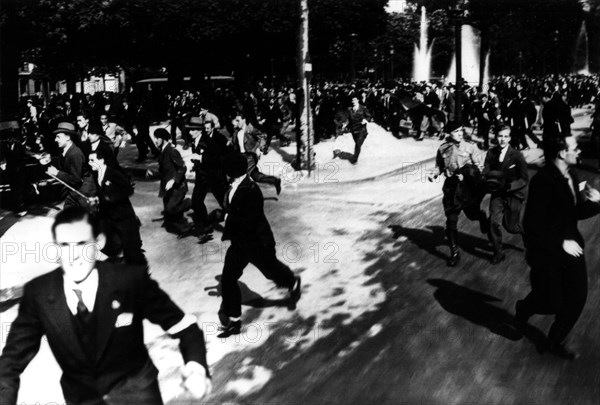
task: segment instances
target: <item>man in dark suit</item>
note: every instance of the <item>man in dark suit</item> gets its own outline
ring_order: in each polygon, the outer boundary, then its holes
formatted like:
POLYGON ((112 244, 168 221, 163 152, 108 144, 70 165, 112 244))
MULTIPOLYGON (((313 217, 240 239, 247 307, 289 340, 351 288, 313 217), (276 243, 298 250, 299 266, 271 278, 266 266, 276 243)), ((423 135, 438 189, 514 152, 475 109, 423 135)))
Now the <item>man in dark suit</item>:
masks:
POLYGON ((191 117, 186 126, 192 139, 192 152, 191 159, 194 165, 195 183, 192 195, 192 207, 194 211, 194 217, 195 229, 197 234, 206 234, 212 231, 208 223, 208 212, 204 200, 210 190, 221 207, 227 187, 226 179, 222 167, 222 159, 227 146, 227 139, 214 129, 214 123, 210 121, 205 121, 200 117, 191 117))
POLYGON ((494 102, 489 99, 487 94, 481 94, 479 102, 475 106, 475 115, 477 119, 477 135, 484 140, 484 148, 489 149, 489 133, 492 126, 496 124, 500 115, 499 109, 495 106, 494 102))
POLYGON ((362 146, 368 134, 367 129, 367 122, 371 119, 371 115, 367 108, 359 104, 358 96, 352 96, 351 101, 352 101, 352 105, 349 110, 348 117, 348 128, 352 135, 355 144, 355 148, 353 156, 350 160, 351 164, 356 164, 360 154, 362 146))
MULTIPOLYGON (((64 207, 77 206, 89 209, 89 200, 85 197, 91 197, 95 195, 95 188, 91 173, 85 157, 82 151, 74 144, 74 140, 79 136, 73 124, 66 122, 61 122, 54 132, 55 136, 55 140, 61 150, 61 156, 52 160, 53 165, 47 167, 47 173, 56 177, 75 190, 66 189, 66 198, 64 203, 64 207)), ((46 164, 50 162, 43 159, 42 164, 46 164)))
POLYGON ((203 335, 197 325, 195 317, 185 314, 149 276, 145 267, 119 265, 95 261, 96 249, 102 245, 103 238, 93 217, 80 208, 68 208, 58 214, 52 228, 53 237, 60 250, 61 267, 26 284, 17 318, 12 324, 0 361, 0 396, 3 404, 16 404, 19 386, 19 377, 39 349, 41 340, 44 335, 62 371, 61 384, 66 403, 91 405, 132 403, 141 404, 162 404, 157 378, 158 373, 149 356, 143 340, 143 318, 158 324, 173 337, 180 340, 179 346, 185 363, 183 373, 186 378, 185 385, 197 399, 210 392, 211 386, 203 335))
POLYGON ((301 291, 301 284, 300 277, 295 275, 286 265, 278 260, 276 256, 274 237, 264 212, 262 192, 246 173, 246 158, 238 153, 226 156, 224 164, 226 173, 233 180, 224 200, 225 211, 226 215, 225 226, 222 239, 232 241, 226 253, 221 283, 223 299, 219 313, 219 317, 223 325, 223 330, 219 337, 227 337, 241 332, 241 293, 238 283, 245 267, 250 263, 256 266, 265 277, 273 281, 279 286, 288 288, 290 296, 290 305, 294 306, 300 297, 301 291))
MULTIPOLYGON (((160 178, 159 197, 163 197, 164 213, 164 226, 167 232, 174 233, 181 237, 189 236, 193 230, 193 228, 184 217, 184 213, 190 209, 192 205, 191 200, 185 197, 188 189, 185 174, 187 169, 179 151, 170 142, 170 134, 165 128, 159 128, 154 131, 155 145, 160 150, 159 163, 159 174, 160 178)), ((151 177, 155 174, 149 168, 146 173, 146 177, 151 177)))
POLYGON ((525 195, 525 188, 528 182, 527 164, 522 154, 510 146, 510 128, 501 129, 496 137, 498 146, 488 151, 485 160, 483 174, 488 180, 488 184, 492 185, 489 209, 490 213, 490 226, 488 236, 494 250, 494 254, 491 260, 491 264, 498 264, 505 259, 502 240, 502 224, 509 233, 518 234, 522 233, 521 218, 521 210, 525 195))
POLYGON ((160 153, 150 136, 150 129, 151 119, 149 101, 145 98, 137 108, 134 121, 137 132, 135 137, 135 141, 138 151, 138 158, 135 160, 139 163, 146 160, 149 148, 155 158, 159 157, 160 153))
POLYGON ((274 135, 280 142, 280 146, 286 146, 290 143, 285 136, 281 132, 283 121, 283 113, 276 101, 274 97, 270 97, 267 105, 262 114, 263 121, 262 125, 266 133, 266 143, 263 149, 263 153, 267 153, 274 135))
POLYGON ((108 166, 106 162, 111 156, 109 151, 100 148, 89 154, 89 165, 95 173, 94 177, 96 184, 97 192, 96 203, 99 209, 98 214, 103 233, 108 241, 102 252, 109 256, 116 256, 122 250, 125 263, 130 264, 147 265, 147 261, 143 253, 142 242, 139 231, 140 224, 129 198, 133 191, 129 179, 120 171, 113 167, 108 166))
POLYGON ((110 144, 101 140, 101 135, 105 133, 101 125, 97 122, 91 122, 87 127, 87 140, 81 143, 81 149, 87 160, 92 152, 101 151, 102 155, 107 159, 105 161, 108 166, 115 168, 120 168, 120 167, 110 144))
POLYGON ((526 258, 530 268, 531 291, 524 299, 517 302, 515 318, 521 326, 525 326, 529 317, 535 314, 555 314, 555 319, 550 329, 547 342, 540 349, 547 349, 558 356, 569 359, 577 359, 577 353, 566 344, 566 338, 578 319, 584 307, 587 296, 587 274, 584 253, 584 240, 577 227, 578 220, 588 218, 600 212, 600 192, 590 187, 584 182, 579 182, 576 175, 569 167, 577 163, 579 151, 576 140, 572 137, 565 139, 553 137, 544 140, 544 150, 546 165, 535 174, 531 179, 523 223, 525 232, 526 258))
POLYGON ((237 114, 233 121, 234 131, 232 137, 233 150, 241 153, 247 158, 247 173, 255 182, 269 184, 275 188, 278 195, 281 191, 281 179, 271 175, 267 175, 261 172, 257 166, 259 159, 259 153, 264 145, 264 134, 254 127, 253 123, 249 123, 244 115, 237 114))

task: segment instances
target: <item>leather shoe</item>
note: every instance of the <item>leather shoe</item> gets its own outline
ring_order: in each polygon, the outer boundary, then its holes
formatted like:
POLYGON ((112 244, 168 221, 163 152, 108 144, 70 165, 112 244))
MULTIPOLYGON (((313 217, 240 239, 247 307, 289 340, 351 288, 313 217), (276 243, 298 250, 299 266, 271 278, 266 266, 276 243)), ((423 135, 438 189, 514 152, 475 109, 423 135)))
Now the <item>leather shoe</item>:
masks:
POLYGON ((460 254, 458 250, 456 250, 451 252, 451 256, 450 257, 447 261, 447 265, 450 267, 454 267, 459 263, 460 259, 460 254))
POLYGON ((568 360, 575 360, 579 357, 579 353, 574 350, 563 343, 564 344, 550 344, 549 349, 549 353, 550 353, 560 358, 568 360))
POLYGON ((221 333, 216 337, 221 338, 226 338, 233 335, 237 335, 241 333, 241 320, 237 320, 239 321, 229 321, 228 325, 223 327, 221 333))
POLYGON ((481 210, 480 213, 479 226, 480 224, 480 230, 482 234, 488 234, 490 230, 490 219, 485 212, 486 211, 481 210))
POLYGON ((295 309, 296 304, 299 300, 301 296, 301 279, 298 275, 294 277, 295 280, 293 285, 289 290, 290 297, 289 298, 290 307, 295 309))
POLYGON ((491 260, 490 259, 491 264, 495 265, 500 263, 506 259, 506 256, 504 252, 500 251, 501 252, 496 252, 493 256, 491 260))

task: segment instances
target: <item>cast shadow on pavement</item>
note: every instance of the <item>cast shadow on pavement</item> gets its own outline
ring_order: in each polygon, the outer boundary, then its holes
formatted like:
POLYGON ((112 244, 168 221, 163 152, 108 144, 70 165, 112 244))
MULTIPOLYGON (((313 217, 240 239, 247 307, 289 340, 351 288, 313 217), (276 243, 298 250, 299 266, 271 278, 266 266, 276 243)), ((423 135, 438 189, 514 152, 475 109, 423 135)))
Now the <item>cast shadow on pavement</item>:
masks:
POLYGON ((354 157, 355 156, 351 153, 339 150, 340 149, 335 149, 333 152, 333 158, 337 158, 336 157, 342 160, 344 160, 351 161, 354 157))
POLYGON ((448 312, 461 317, 476 325, 486 328, 495 334, 503 337, 512 341, 516 341, 523 337, 523 333, 532 341, 537 342, 537 335, 533 329, 536 329, 543 337, 543 333, 535 328, 529 327, 527 331, 521 330, 515 323, 514 316, 504 309, 493 305, 492 302, 501 302, 500 299, 442 279, 428 279, 427 282, 431 285, 437 288, 433 295, 440 305, 443 308, 448 312))
MULTIPOLYGON (((403 235, 419 248, 426 251, 432 255, 445 260, 449 257, 437 249, 441 246, 449 253, 448 245, 445 233, 445 229, 441 226, 435 225, 430 225, 425 228, 408 228, 401 225, 389 225, 388 227, 393 233, 392 238, 397 239, 403 235)), ((492 251, 488 240, 481 237, 477 237, 467 233, 458 232, 458 243, 459 249, 473 256, 487 260, 492 257, 492 251)), ((523 251, 519 247, 505 243, 503 247, 519 251, 523 251)))
MULTIPOLYGON (((241 291, 242 305, 256 308, 279 307, 287 307, 290 301, 286 298, 278 299, 268 299, 253 291, 244 283, 238 280, 238 285, 241 291)), ((208 292, 208 295, 212 297, 222 297, 221 282, 222 276, 218 274, 215 278, 217 284, 212 286, 205 287, 204 291, 208 292)))

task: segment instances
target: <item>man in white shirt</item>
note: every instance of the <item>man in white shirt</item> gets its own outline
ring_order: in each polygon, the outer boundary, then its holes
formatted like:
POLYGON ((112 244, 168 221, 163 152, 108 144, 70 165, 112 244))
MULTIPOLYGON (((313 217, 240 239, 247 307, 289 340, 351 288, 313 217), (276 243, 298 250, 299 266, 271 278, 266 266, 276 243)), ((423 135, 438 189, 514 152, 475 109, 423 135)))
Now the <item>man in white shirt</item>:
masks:
POLYGON ((68 208, 58 214, 52 228, 54 239, 60 251, 61 267, 26 284, 17 319, 12 324, 0 361, 0 393, 3 403, 16 404, 19 385, 19 376, 37 352, 44 334, 62 371, 61 385, 67 404, 119 404, 123 403, 162 404, 157 378, 158 373, 149 356, 143 338, 143 319, 157 323, 173 337, 178 339, 185 364, 182 370, 186 387, 194 397, 199 399, 211 391, 211 382, 207 364, 203 334, 197 326, 195 317, 185 314, 149 276, 145 267, 116 265, 111 263, 96 262, 96 255, 104 240, 93 217, 80 208, 68 208))
POLYGON ((521 218, 521 212, 529 177, 526 161, 521 153, 510 146, 510 128, 504 128, 497 133, 496 138, 498 146, 487 152, 483 173, 491 190, 490 207, 490 225, 488 234, 494 253, 490 263, 497 264, 505 259, 502 240, 502 225, 509 233, 516 234, 522 233, 521 218))

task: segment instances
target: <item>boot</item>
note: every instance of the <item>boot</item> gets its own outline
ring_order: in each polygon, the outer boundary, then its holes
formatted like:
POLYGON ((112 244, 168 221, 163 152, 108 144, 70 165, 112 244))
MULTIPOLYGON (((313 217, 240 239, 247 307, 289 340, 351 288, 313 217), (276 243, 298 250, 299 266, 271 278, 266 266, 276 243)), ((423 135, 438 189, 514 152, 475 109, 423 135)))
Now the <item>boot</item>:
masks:
POLYGON ((451 253, 450 252, 450 257, 447 262, 448 267, 453 267, 457 265, 460 259, 460 255, 457 244, 457 230, 447 230, 448 241, 451 253))

